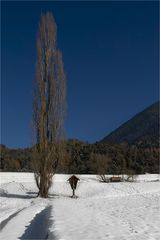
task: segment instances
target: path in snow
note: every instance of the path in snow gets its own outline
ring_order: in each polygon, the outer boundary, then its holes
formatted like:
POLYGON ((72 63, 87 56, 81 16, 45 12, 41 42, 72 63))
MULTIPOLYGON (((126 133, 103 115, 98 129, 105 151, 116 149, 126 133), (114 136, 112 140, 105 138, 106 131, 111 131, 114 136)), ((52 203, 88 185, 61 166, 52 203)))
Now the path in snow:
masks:
MULTIPOLYGON (((23 240, 26 239, 48 239, 49 233, 50 235, 48 228, 49 230, 49 227, 52 223, 51 219, 50 221, 51 206, 47 207, 39 213, 35 215, 34 219, 31 222, 29 226, 28 225, 24 233, 19 239, 23 240)), ((54 236, 52 234, 52 240, 54 240, 54 236)))
POLYGON ((4 220, 0 223, 0 230, 2 230, 11 219, 12 221, 12 218, 16 217, 16 215, 20 212, 26 208, 22 208, 21 210, 17 211, 9 216, 9 217, 4 220))
MULTIPOLYGON (((45 231, 44 228, 42 230, 40 225, 38 227, 38 222, 41 222, 42 224, 41 218, 42 216, 45 217, 45 214, 48 214, 48 212, 43 211, 48 205, 48 201, 41 201, 41 199, 35 199, 34 201, 30 202, 30 205, 26 207, 22 210, 17 213, 13 218, 11 216, 11 218, 3 228, 1 231, 1 239, 6 240, 16 240, 23 236, 23 240, 25 235, 24 234, 35 233, 33 230, 33 226, 35 226, 37 227, 35 231, 45 231), (42 211, 42 215, 39 215, 38 214, 36 218, 36 214, 41 213, 42 211), (30 230, 28 231, 27 232, 27 227, 30 230), (37 220, 37 224, 36 226, 36 222, 37 220), (33 219, 33 223, 32 221, 33 219)), ((30 238, 25 238, 25 239, 29 239, 30 238)), ((4 219, 3 223, 5 221, 4 219)))

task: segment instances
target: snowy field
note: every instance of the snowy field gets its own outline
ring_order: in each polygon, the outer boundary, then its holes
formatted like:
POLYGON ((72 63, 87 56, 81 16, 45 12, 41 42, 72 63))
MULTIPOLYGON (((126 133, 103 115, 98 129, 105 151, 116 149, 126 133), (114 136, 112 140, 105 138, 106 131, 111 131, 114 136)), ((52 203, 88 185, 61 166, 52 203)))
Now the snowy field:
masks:
POLYGON ((100 183, 95 175, 78 175, 81 181, 78 184, 76 193, 78 196, 77 200, 70 198, 72 192, 67 180, 70 175, 55 175, 53 185, 50 191, 50 198, 46 199, 36 198, 37 190, 32 173, 1 173, 0 174, 0 208, 1 212, 0 217, 0 239, 6 240, 25 239, 43 239, 66 240, 144 240, 160 240, 160 180, 159 175, 148 174, 139 176, 137 182, 131 183, 124 182, 118 183, 100 183))

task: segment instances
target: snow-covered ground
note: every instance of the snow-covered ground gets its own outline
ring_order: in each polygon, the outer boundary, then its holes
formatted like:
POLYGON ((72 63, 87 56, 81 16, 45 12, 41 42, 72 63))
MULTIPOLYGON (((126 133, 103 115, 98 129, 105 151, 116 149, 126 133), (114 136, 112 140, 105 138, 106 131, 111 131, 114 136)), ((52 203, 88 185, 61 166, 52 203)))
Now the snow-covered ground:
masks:
POLYGON ((76 193, 78 198, 74 199, 70 197, 72 193, 71 189, 67 181, 70 175, 55 175, 52 187, 50 191, 50 198, 46 199, 36 198, 37 189, 34 180, 33 173, 4 173, 0 172, 0 192, 1 196, 0 201, 0 230, 0 239, 6 240, 25 239, 43 239, 66 240, 140 240, 160 240, 160 230, 159 226, 160 220, 160 175, 146 174, 137 177, 137 182, 131 183, 124 182, 120 183, 100 183, 95 175, 78 175, 81 181, 78 184, 76 193))

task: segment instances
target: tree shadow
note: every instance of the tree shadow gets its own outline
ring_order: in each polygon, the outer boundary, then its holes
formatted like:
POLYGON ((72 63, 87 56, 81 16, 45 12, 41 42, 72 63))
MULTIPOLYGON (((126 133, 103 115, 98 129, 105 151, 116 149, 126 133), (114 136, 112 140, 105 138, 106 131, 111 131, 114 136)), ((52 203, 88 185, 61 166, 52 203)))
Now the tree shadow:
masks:
POLYGON ((38 195, 38 191, 36 192, 32 192, 30 191, 25 193, 31 195, 36 195, 37 196, 38 195))
POLYGON ((49 229, 50 226, 53 226, 53 220, 50 219, 51 213, 51 206, 50 206, 46 208, 39 213, 35 215, 34 219, 30 222, 29 226, 26 226, 26 229, 24 233, 19 239, 23 240, 28 239, 48 239, 56 240, 56 237, 53 232, 52 233, 49 229))
POLYGON ((2 193, 1 192, 0 197, 9 198, 25 199, 30 199, 38 197, 37 196, 37 194, 30 196, 32 195, 26 195, 14 194, 6 193, 2 193))
POLYGON ((71 196, 72 195, 66 194, 49 194, 48 198, 58 198, 62 197, 67 198, 71 196))

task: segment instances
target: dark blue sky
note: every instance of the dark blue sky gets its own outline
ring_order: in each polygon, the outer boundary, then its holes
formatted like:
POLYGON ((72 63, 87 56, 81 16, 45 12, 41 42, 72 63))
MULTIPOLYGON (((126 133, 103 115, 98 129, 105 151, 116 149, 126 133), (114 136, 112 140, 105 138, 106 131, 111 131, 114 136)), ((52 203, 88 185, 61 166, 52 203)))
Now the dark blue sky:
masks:
POLYGON ((55 18, 58 28, 58 46, 62 50, 67 80, 67 102, 68 108, 66 120, 66 136, 69 138, 76 138, 91 142, 97 141, 101 139, 124 122, 146 107, 158 100, 158 51, 159 53, 158 44, 158 2, 132 2, 117 2, 3 2, 2 5, 1 59, 2 63, 1 86, 2 97, 1 126, 2 130, 1 137, 1 142, 10 147, 25 147, 31 145, 31 133, 30 126, 31 118, 33 81, 35 76, 36 48, 35 50, 37 28, 41 13, 47 11, 51 11, 55 18))

